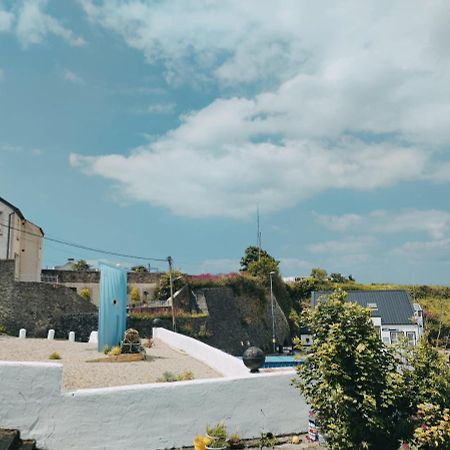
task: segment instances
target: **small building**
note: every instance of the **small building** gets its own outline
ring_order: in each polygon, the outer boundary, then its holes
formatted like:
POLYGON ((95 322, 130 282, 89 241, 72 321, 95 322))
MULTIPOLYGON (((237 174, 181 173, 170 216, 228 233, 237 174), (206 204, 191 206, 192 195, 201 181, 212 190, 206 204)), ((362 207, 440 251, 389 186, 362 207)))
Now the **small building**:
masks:
MULTIPOLYGON (((80 294, 88 295, 89 299, 94 305, 99 306, 100 271, 92 269, 80 271, 73 270, 74 261, 71 257, 67 263, 54 269, 42 269, 41 282, 65 286, 80 294)), ((161 273, 153 272, 128 272, 127 276, 128 296, 128 304, 132 306, 133 302, 131 296, 132 289, 134 291, 134 295, 140 300, 136 302, 137 305, 146 304, 157 304, 152 301, 155 291, 159 286, 161 273)))
MULTIPOLYGON (((405 336, 411 345, 415 345, 420 337, 423 333, 423 311, 419 304, 412 302, 407 291, 403 290, 373 290, 361 291, 356 290, 352 291, 348 291, 346 300, 352 302, 357 303, 363 307, 371 309, 371 315, 373 323, 380 337, 385 344, 393 344, 397 343, 400 336, 405 336)), ((330 295, 331 291, 314 291, 311 295, 311 304, 314 309, 320 299, 330 295)), ((302 341, 312 337, 305 334, 302 338, 302 341)))
POLYGON ((29 282, 36 281, 40 281, 42 248, 42 242, 44 234, 43 230, 38 226, 27 220, 18 208, 4 199, 0 197, 0 260, 15 260, 15 277, 16 281, 24 281, 29 282))

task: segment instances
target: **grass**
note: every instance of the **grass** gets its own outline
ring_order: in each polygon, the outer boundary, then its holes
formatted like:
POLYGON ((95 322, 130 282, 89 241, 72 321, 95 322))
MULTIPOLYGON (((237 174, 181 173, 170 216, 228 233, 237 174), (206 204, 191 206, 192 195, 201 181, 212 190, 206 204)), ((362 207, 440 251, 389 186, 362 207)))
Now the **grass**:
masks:
POLYGON ((62 359, 59 353, 55 351, 56 352, 52 352, 49 356, 48 359, 51 360, 58 360, 62 359))
POLYGON ((176 375, 169 371, 167 371, 163 373, 162 377, 160 377, 155 381, 160 382, 174 382, 181 381, 192 380, 195 378, 193 373, 190 371, 185 371, 180 373, 176 375))

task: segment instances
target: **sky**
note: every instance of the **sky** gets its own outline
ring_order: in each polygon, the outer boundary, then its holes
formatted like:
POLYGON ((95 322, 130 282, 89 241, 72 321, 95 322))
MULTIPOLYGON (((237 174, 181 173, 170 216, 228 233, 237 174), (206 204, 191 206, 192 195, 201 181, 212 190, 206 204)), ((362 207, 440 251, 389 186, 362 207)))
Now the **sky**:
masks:
MULTIPOLYGON (((257 241, 256 212, 259 206, 263 248, 279 260, 283 276, 308 275, 314 266, 349 275, 363 282, 431 283, 450 284, 450 3, 444 0, 365 1, 247 0, 184 0, 179 2, 159 0, 0 0, 0 195, 21 209, 26 217, 43 228, 46 236, 128 255, 158 258, 173 257, 175 267, 187 273, 220 273, 237 271, 245 248, 257 241)), ((130 265, 142 263, 135 258, 116 258, 44 241, 43 267, 63 264, 68 257, 130 265)), ((149 260, 151 269, 167 270, 167 263, 149 260)))

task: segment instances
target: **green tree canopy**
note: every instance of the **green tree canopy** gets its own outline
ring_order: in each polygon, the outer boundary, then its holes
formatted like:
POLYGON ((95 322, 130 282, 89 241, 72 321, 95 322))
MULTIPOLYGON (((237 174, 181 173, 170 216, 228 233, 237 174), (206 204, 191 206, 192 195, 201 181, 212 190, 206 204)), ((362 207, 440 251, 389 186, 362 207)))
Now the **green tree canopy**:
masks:
POLYGON ((277 269, 278 270, 279 261, 276 261, 269 253, 262 249, 261 250, 256 246, 250 246, 245 249, 244 256, 241 258, 240 265, 241 266, 240 271, 248 271, 250 263, 257 262, 261 259, 265 258, 270 260, 276 263, 277 269))
POLYGON ((148 272, 148 270, 145 266, 141 265, 137 265, 139 266, 135 266, 131 267, 131 271, 134 272, 140 272, 138 273, 144 272, 148 272))
MULTIPOLYGON (((155 298, 158 300, 165 301, 170 298, 170 279, 169 272, 165 272, 165 273, 161 275, 159 288, 155 293, 155 298)), ((174 294, 185 285, 187 284, 185 279, 182 273, 177 270, 172 271, 173 290, 174 294)))
POLYGON ((395 423, 395 407, 397 399, 399 376, 395 369, 395 359, 382 343, 371 321, 370 311, 356 304, 345 301, 346 294, 338 290, 326 300, 320 301, 313 311, 309 310, 304 312, 304 317, 313 335, 313 343, 310 354, 305 358, 304 364, 298 367, 298 379, 296 383, 319 419, 321 429, 331 450, 361 449, 395 449, 399 447, 395 439, 391 439, 395 423))
POLYGON ((321 268, 317 267, 312 269, 311 272, 310 276, 315 279, 319 281, 326 281, 327 279, 327 271, 321 268))
POLYGON ((72 269, 75 271, 87 271, 91 269, 90 265, 83 259, 81 259, 79 260, 73 264, 72 269))

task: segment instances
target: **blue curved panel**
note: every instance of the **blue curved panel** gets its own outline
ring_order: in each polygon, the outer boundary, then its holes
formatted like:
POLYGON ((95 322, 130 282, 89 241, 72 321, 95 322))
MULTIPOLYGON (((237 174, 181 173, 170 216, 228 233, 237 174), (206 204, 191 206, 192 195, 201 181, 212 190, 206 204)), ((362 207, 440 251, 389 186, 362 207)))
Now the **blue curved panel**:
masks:
POLYGON ((125 331, 126 325, 127 285, 127 274, 124 270, 109 266, 104 264, 100 264, 100 296, 99 313, 98 336, 98 350, 103 351, 104 346, 108 345, 110 348, 119 344, 125 331))

